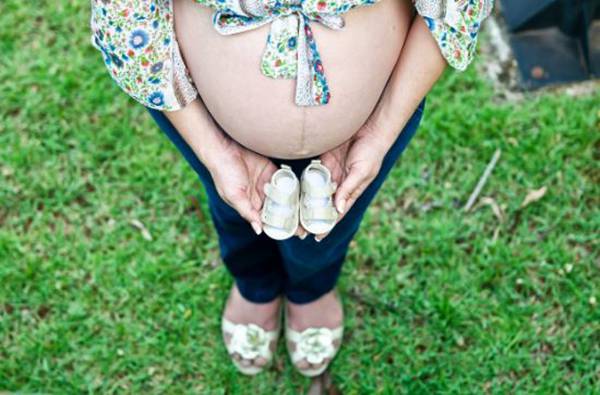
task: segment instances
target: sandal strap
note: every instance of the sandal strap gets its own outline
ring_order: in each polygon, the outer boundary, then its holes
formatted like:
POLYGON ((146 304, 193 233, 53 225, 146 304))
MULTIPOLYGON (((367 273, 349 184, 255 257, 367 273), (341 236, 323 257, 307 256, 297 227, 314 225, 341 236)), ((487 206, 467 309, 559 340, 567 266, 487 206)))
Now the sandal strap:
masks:
POLYGON ((265 183, 263 189, 266 196, 277 203, 281 205, 293 205, 297 197, 295 193, 286 193, 279 189, 275 187, 270 183, 265 183))
POLYGON ((343 337, 344 327, 342 326, 332 329, 326 328, 308 328, 301 332, 296 331, 292 329, 288 326, 286 329, 286 336, 287 340, 297 343, 301 341, 305 336, 311 336, 315 331, 322 332, 329 332, 331 335, 332 341, 340 340, 343 337))
POLYGON ((287 229, 291 227, 295 226, 295 216, 286 217, 279 215, 273 214, 270 210, 266 209, 261 213, 261 219, 263 223, 277 228, 287 229))
POLYGON ((316 186, 310 183, 303 179, 302 186, 302 191, 304 195, 310 198, 325 198, 330 196, 334 193, 337 188, 336 183, 329 182, 323 186, 316 186))
POLYGON ((302 215, 305 220, 335 220, 338 218, 338 214, 335 208, 331 206, 317 207, 308 207, 304 206, 302 209, 302 215))
POLYGON ((259 326, 252 324, 244 325, 246 324, 236 324, 222 317, 222 330, 228 333, 233 333, 236 329, 236 327, 240 326, 249 327, 253 325, 261 329, 265 334, 270 341, 278 339, 279 334, 279 330, 277 329, 270 331, 265 330, 259 326))

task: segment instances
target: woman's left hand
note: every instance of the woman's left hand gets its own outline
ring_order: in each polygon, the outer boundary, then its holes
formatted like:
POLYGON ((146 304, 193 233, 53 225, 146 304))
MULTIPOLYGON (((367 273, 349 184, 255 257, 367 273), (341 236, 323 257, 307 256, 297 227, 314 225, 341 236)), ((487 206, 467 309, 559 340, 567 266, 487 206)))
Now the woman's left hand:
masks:
MULTIPOLYGON (((339 184, 334 196, 334 204, 340 214, 338 221, 339 222, 378 174, 384 157, 390 147, 383 141, 382 136, 375 125, 367 121, 355 134, 349 141, 329 151, 322 154, 320 158, 322 162, 331 172, 333 181, 339 184)), ((316 240, 321 241, 327 234, 315 235, 316 240)))

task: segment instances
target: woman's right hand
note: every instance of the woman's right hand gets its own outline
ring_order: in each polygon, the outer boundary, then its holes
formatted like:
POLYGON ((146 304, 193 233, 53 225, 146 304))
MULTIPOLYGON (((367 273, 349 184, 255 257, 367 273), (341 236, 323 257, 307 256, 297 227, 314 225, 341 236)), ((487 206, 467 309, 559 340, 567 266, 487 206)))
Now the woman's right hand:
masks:
MULTIPOLYGON (((268 182, 277 169, 276 165, 268 158, 248 149, 228 137, 227 142, 218 150, 213 150, 213 155, 205 155, 204 163, 210 173, 217 191, 222 199, 239 213, 239 215, 249 222, 254 230, 259 235, 262 231, 260 212, 265 199, 264 186, 268 182)), ((302 239, 306 238, 307 232, 299 225, 296 235, 302 239)))
POLYGON ((209 113, 201 99, 197 98, 180 110, 164 112, 165 115, 192 149, 198 158, 209 170, 217 191, 221 198, 239 213, 246 220, 250 223, 256 233, 260 234, 262 230, 260 214, 264 198, 263 185, 269 181, 276 168, 272 161, 267 158, 245 148, 230 138, 209 113))
MULTIPOLYGON (((209 113, 199 97, 179 111, 163 112, 169 120, 181 135, 210 173, 217 191, 221 198, 249 222, 257 235, 262 232, 260 213, 265 197, 264 192, 264 184, 268 183, 277 168, 271 160, 244 147, 230 138, 209 113)), ((302 238, 306 237, 306 231, 299 226, 297 235, 302 238)))
POLYGON ((210 173, 217 191, 223 200, 239 213, 239 215, 249 222, 256 233, 260 234, 262 230, 260 212, 265 197, 263 188, 264 184, 269 182, 270 178, 277 169, 275 165, 270 159, 245 148, 230 138, 226 138, 220 146, 204 156, 203 161, 210 173))

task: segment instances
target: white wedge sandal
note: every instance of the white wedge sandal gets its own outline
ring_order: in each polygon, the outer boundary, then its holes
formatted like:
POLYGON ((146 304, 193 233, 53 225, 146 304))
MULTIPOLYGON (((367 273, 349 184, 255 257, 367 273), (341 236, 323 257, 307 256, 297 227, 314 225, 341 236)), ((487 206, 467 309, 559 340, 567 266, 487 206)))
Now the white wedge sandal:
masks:
POLYGON ((331 172, 318 160, 312 160, 310 164, 304 169, 301 178, 301 188, 300 207, 299 211, 300 222, 304 229, 313 234, 321 234, 329 232, 336 224, 338 217, 338 213, 334 206, 332 195, 334 194, 337 188, 337 184, 331 180, 331 172))
POLYGON ((327 369, 342 345, 344 326, 342 325, 333 329, 322 327, 311 327, 299 332, 292 329, 288 326, 287 310, 286 308, 285 319, 286 324, 285 335, 287 348, 291 361, 299 372, 306 377, 314 377, 320 375, 327 369), (298 363, 305 360, 310 364, 322 364, 327 358, 329 362, 324 364, 320 367, 315 369, 311 368, 299 368, 298 363))
POLYGON ((263 223, 263 229, 266 234, 273 239, 278 240, 284 240, 294 236, 297 231, 299 224, 299 205, 300 185, 298 179, 289 166, 282 164, 280 168, 272 175, 270 182, 264 185, 265 198, 261 214, 261 219, 263 223))
POLYGON ((255 324, 236 324, 222 317, 222 331, 225 345, 233 363, 240 372, 246 375, 256 375, 271 365, 273 358, 273 350, 279 337, 280 330, 279 325, 276 330, 271 331, 267 331, 255 324), (239 354, 241 358, 251 361, 259 358, 263 358, 268 362, 263 366, 244 366, 232 356, 239 354), (228 342, 226 339, 227 335, 231 337, 228 342))

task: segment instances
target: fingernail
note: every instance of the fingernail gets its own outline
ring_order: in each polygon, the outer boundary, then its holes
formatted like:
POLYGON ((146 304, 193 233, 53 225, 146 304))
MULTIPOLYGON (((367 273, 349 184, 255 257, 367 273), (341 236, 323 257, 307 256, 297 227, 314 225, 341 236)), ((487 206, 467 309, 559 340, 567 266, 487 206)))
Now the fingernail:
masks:
POLYGON ((306 232, 305 232, 298 237, 302 240, 303 240, 307 237, 308 233, 306 232))
POLYGON ((251 225, 253 229, 257 235, 260 235, 262 232, 261 226, 256 222, 252 222, 251 225))
POLYGON ((317 242, 321 242, 322 238, 320 238, 316 236, 315 235, 314 240, 317 242))
POLYGON ((341 201, 338 206, 337 209, 340 214, 342 214, 344 212, 345 206, 345 201, 341 201))

